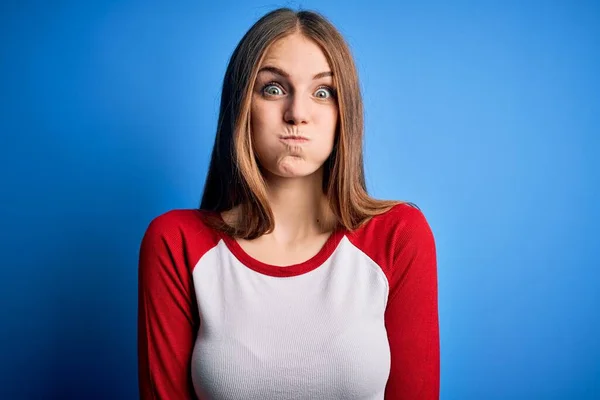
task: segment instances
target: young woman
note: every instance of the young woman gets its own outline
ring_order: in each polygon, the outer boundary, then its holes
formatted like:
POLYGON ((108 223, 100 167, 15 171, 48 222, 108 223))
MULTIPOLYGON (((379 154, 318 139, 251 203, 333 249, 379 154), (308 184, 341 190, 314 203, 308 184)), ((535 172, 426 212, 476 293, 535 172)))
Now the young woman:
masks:
POLYGON ((349 48, 336 29, 321 14, 279 9, 265 15, 247 32, 232 55, 224 80, 217 133, 200 209, 171 210, 152 220, 141 242, 139 265, 139 384, 142 399, 387 399, 437 399, 439 395, 439 341, 436 251, 432 232, 422 212, 411 203, 375 200, 366 193, 362 154, 363 114, 357 74, 349 48))

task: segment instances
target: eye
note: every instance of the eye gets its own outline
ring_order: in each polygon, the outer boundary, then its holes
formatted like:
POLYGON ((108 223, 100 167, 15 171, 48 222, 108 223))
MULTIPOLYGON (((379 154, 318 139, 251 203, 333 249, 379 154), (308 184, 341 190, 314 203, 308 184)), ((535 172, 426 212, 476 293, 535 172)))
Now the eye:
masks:
POLYGON ((278 96, 283 94, 283 91, 281 87, 277 84, 273 82, 272 82, 265 85, 262 90, 262 93, 268 96, 278 96))
POLYGON ((318 89, 315 93, 315 96, 320 99, 327 99, 331 97, 334 97, 336 91, 332 88, 327 86, 324 86, 319 88, 318 89))

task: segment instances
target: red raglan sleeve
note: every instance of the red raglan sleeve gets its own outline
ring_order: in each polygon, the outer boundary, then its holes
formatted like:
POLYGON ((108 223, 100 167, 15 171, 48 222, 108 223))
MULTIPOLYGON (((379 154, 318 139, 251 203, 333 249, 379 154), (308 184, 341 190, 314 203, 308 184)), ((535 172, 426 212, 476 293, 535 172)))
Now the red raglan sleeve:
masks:
POLYGON ((440 384, 440 351, 436 249, 433 235, 429 225, 421 211, 415 208, 408 208, 399 227, 393 234, 393 264, 390 271, 390 289, 385 316, 385 321, 391 353, 391 369, 385 393, 385 400, 439 400, 440 384))
POLYGON ((173 221, 172 215, 166 214, 155 218, 147 228, 140 245, 138 272, 138 373, 140 400, 173 400, 196 399, 190 375, 190 363, 197 323, 192 278, 184 253, 183 238, 181 231, 173 221))

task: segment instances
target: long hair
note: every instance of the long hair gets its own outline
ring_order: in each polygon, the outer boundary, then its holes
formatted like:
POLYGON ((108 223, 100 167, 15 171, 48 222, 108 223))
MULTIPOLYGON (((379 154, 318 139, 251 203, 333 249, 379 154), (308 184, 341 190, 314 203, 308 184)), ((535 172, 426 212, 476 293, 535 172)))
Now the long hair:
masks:
POLYGON ((220 212, 239 206, 240 211, 234 224, 228 225, 218 217, 207 221, 211 226, 232 236, 251 239, 273 231, 274 217, 268 202, 266 184, 251 145, 250 115, 251 93, 261 63, 269 47, 280 38, 298 32, 315 42, 323 51, 331 67, 336 88, 339 113, 333 152, 325 162, 323 176, 323 191, 327 196, 330 208, 337 219, 338 227, 354 230, 372 217, 387 211, 400 201, 377 200, 368 195, 365 182, 363 160, 363 136, 364 132, 363 107, 357 72, 349 47, 337 29, 324 17, 318 13, 310 11, 294 11, 288 8, 280 8, 266 14, 253 25, 240 41, 231 57, 224 78, 216 136, 200 207, 201 210, 220 212))

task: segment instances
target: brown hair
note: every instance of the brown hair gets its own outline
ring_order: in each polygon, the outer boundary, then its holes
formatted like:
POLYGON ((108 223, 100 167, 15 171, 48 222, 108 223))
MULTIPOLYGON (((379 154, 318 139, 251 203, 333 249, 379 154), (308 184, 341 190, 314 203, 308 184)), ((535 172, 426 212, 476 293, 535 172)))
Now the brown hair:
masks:
POLYGON ((279 39, 292 33, 299 32, 311 39, 321 47, 332 68, 334 83, 336 87, 339 115, 334 148, 324 166, 323 179, 323 190, 327 195, 330 207, 338 221, 338 225, 349 230, 354 230, 372 217, 388 210, 400 201, 377 200, 368 195, 365 182, 363 160, 363 107, 357 72, 350 50, 343 37, 327 19, 318 13, 310 11, 294 11, 288 8, 280 8, 266 14, 252 26, 239 43, 232 55, 224 77, 217 131, 200 209, 217 212, 228 210, 236 206, 240 207, 236 222, 229 226, 219 218, 210 219, 208 223, 213 227, 235 237, 252 239, 271 232, 274 227, 274 218, 267 199, 265 182, 250 142, 250 115, 251 93, 262 60, 270 45, 279 39))

